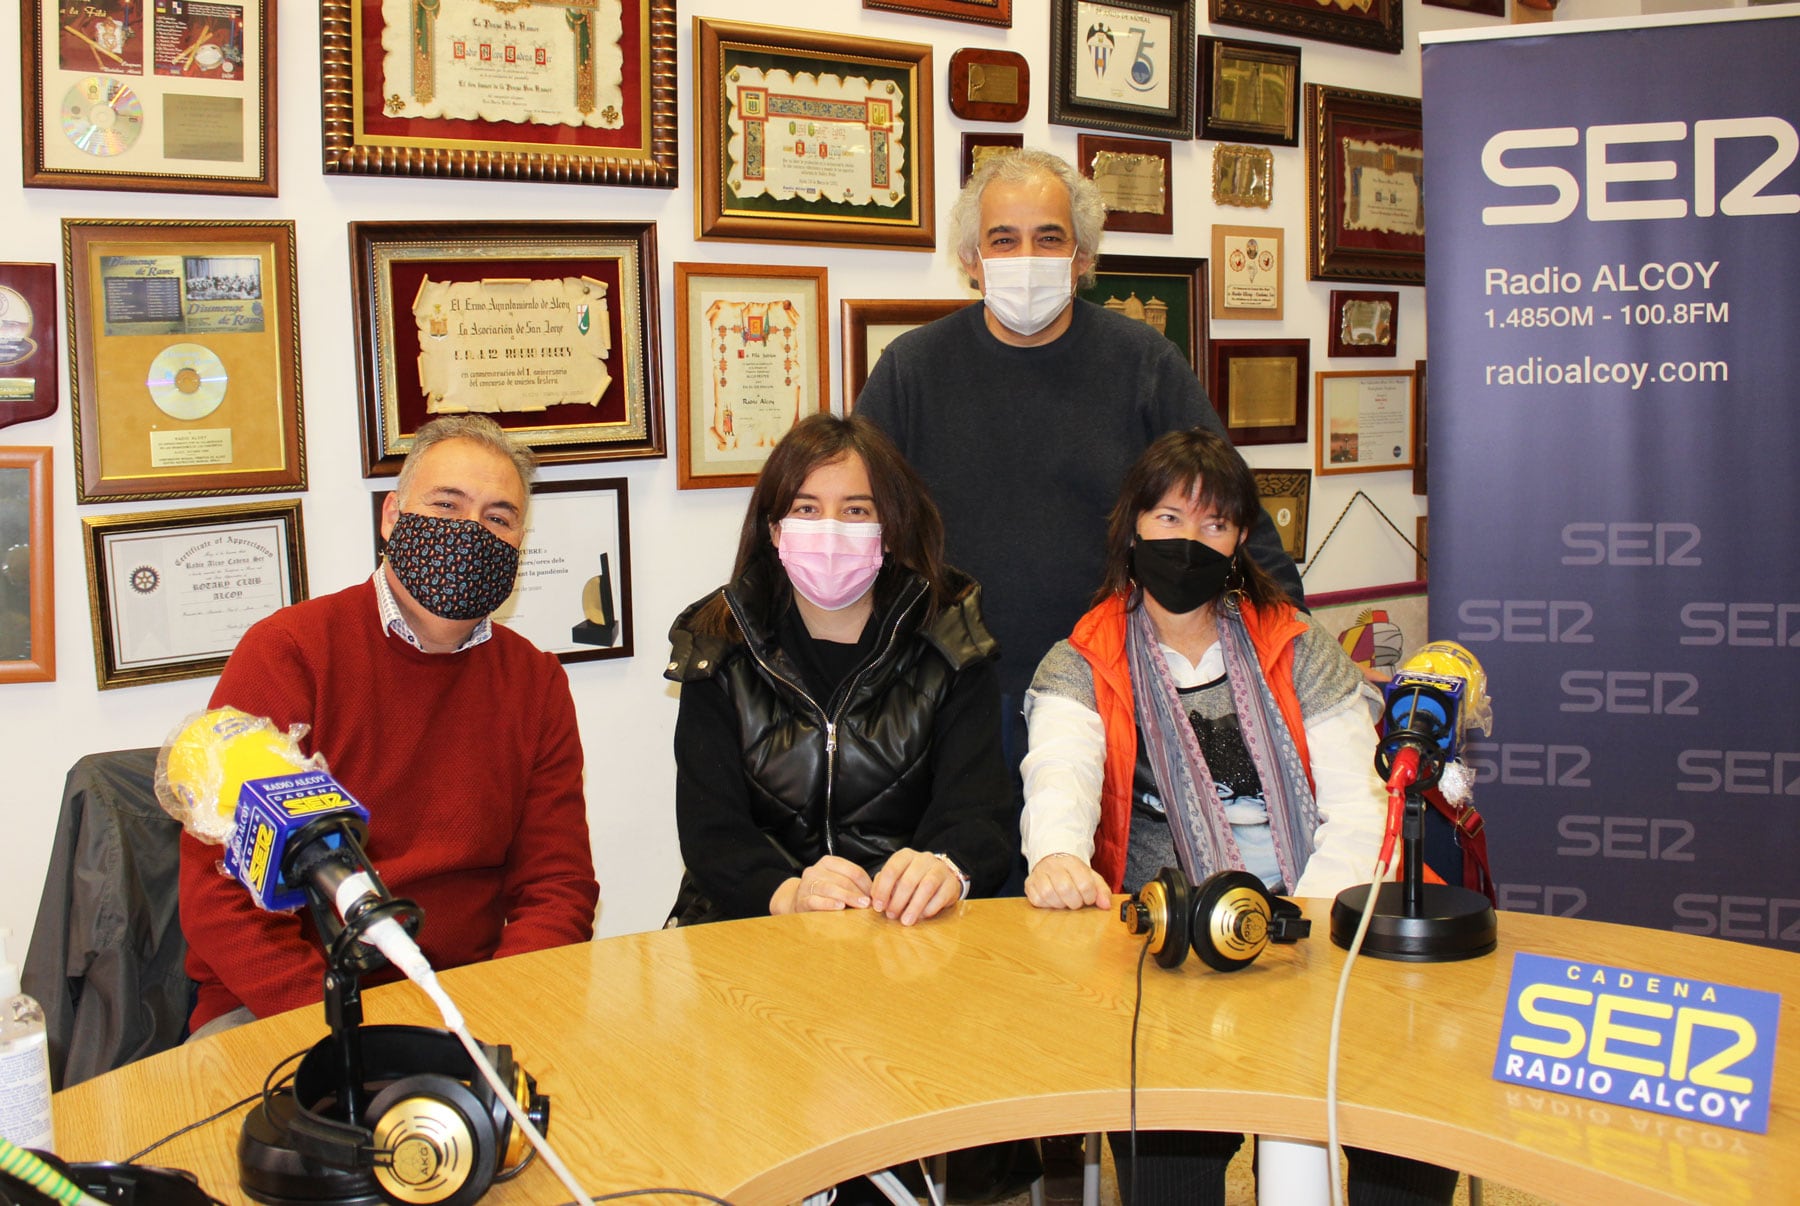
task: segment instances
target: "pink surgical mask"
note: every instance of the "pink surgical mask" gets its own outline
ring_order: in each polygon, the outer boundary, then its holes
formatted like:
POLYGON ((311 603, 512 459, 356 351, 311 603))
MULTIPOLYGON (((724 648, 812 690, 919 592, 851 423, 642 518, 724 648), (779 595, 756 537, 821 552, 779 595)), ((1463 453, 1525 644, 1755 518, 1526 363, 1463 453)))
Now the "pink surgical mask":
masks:
POLYGON ((859 600, 869 590, 883 562, 881 524, 791 517, 781 520, 778 555, 794 588, 807 600, 825 611, 837 611, 859 600))

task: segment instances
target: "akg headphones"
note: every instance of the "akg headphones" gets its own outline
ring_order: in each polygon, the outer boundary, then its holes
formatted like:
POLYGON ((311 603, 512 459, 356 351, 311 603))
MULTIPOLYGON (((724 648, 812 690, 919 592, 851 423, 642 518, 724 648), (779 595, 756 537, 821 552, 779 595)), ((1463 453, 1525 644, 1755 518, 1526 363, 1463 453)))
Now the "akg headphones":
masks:
MULTIPOLYGON (((307 1203, 368 1206, 384 1202, 413 1206, 470 1206, 496 1181, 511 1177, 525 1165, 531 1149, 455 1035, 446 1031, 413 1026, 377 1025, 359 1028, 365 1092, 358 1121, 343 1119, 338 1096, 342 1051, 335 1037, 320 1041, 301 1059, 291 1090, 247 1116, 239 1143, 240 1181, 249 1197, 283 1206, 307 1203)), ((542 1131, 548 1130, 549 1100, 513 1060, 509 1046, 481 1047, 530 1120, 542 1131)))
POLYGON ((1299 905, 1271 894, 1259 878, 1243 870, 1217 871, 1196 888, 1178 869, 1165 868, 1120 907, 1120 917, 1131 934, 1147 934, 1150 951, 1160 966, 1171 969, 1181 966, 1190 948, 1211 968, 1224 972, 1240 970, 1253 962, 1270 943, 1291 943, 1309 935, 1311 923, 1302 917, 1299 905))

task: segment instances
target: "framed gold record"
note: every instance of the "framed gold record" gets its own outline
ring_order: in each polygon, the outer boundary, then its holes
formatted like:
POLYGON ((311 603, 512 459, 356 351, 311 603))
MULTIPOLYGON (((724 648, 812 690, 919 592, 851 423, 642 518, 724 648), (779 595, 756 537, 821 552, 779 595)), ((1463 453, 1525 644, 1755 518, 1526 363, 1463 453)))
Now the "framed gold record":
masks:
POLYGON ((63 238, 78 503, 300 491, 306 489, 293 222, 222 222, 64 219, 63 238))

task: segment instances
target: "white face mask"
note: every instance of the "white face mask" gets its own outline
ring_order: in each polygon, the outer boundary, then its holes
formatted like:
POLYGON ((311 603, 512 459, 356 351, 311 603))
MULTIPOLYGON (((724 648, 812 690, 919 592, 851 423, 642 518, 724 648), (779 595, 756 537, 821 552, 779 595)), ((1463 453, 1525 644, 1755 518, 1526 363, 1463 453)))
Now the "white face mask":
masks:
POLYGON ((993 315, 1010 330, 1022 336, 1031 336, 1044 329, 1066 309, 1072 297, 1072 259, 1067 257, 1012 256, 982 259, 985 304, 993 315))

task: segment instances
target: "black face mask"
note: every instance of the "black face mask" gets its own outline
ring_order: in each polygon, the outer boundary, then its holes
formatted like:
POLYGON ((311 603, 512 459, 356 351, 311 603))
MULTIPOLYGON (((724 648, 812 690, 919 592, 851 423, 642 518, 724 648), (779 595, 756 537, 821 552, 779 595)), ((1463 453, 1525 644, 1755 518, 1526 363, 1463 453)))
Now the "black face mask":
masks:
POLYGON ((1200 542, 1182 538, 1148 539, 1135 538, 1131 556, 1131 575, 1161 607, 1172 614, 1187 614, 1222 595, 1235 560, 1200 542))

